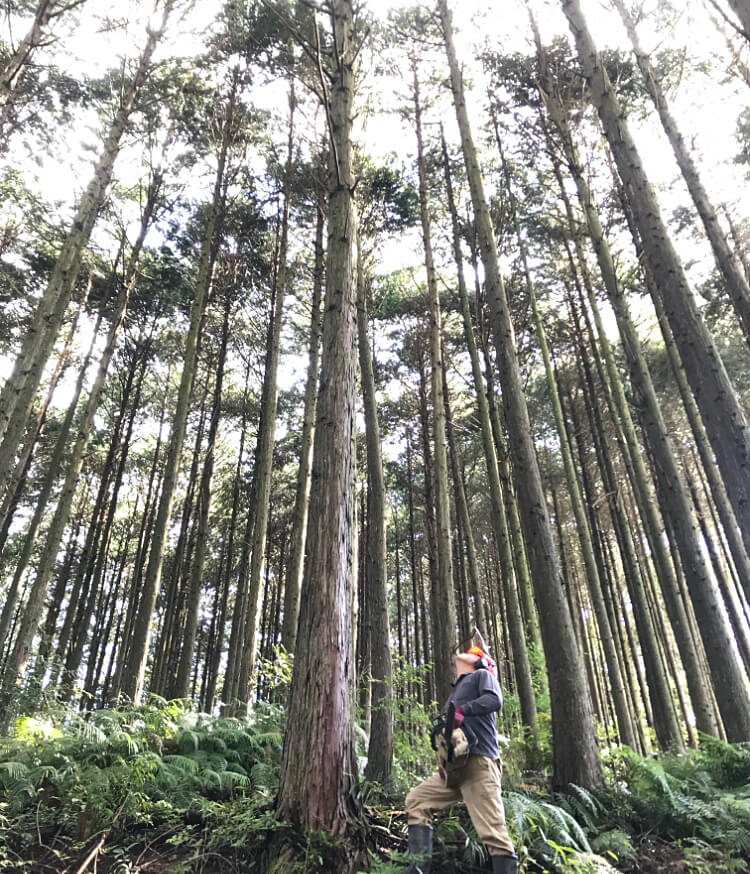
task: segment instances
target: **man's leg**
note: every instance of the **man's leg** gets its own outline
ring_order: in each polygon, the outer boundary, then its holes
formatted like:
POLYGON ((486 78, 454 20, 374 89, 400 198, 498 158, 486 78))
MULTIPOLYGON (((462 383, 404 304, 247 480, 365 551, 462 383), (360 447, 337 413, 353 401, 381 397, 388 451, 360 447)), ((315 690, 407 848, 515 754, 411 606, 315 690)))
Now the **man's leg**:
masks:
POLYGON ((514 874, 517 870, 517 859, 514 852, 514 848, 507 829, 501 791, 501 770, 499 764, 488 758, 479 756, 471 756, 466 767, 466 773, 460 787, 461 794, 466 804, 472 821, 479 837, 486 844, 493 859, 493 871, 503 874, 514 874))
POLYGON ((431 870, 432 838, 431 815, 432 811, 442 809, 460 800, 461 796, 459 790, 446 788, 439 774, 433 774, 409 792, 405 801, 409 830, 409 853, 418 859, 418 866, 409 870, 426 874, 431 870))

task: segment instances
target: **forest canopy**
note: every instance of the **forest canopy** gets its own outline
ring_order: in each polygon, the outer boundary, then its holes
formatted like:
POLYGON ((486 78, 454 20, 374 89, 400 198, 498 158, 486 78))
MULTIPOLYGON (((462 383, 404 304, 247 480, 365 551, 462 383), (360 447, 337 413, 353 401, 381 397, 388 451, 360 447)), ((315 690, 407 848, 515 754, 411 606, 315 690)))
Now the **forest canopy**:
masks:
MULTIPOLYGON (((407 790, 435 769, 429 726, 455 688, 454 656, 479 640, 505 699, 497 717, 508 828, 523 871, 750 871, 750 251, 750 8, 745 0, 520 0, 514 3, 309 0, 128 0, 106 10, 92 0, 8 0, 0 33, 0 871, 417 871, 403 807, 407 790)), ((436 871, 480 871, 495 866, 467 814, 453 810, 436 825, 436 871)))

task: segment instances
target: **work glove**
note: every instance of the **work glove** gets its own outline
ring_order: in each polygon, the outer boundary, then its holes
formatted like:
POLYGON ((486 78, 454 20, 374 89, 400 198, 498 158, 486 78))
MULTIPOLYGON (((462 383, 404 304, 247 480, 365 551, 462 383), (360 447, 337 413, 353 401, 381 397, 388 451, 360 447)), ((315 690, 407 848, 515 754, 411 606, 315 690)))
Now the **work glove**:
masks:
POLYGON ((457 728, 461 726, 464 720, 465 716, 462 705, 455 710, 454 721, 454 727, 457 728))

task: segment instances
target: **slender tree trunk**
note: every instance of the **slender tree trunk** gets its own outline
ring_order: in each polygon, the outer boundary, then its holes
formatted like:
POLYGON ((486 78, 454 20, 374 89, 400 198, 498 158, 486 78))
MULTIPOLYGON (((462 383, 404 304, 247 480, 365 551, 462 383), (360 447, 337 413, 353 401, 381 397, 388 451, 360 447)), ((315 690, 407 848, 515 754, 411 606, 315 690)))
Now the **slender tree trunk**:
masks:
POLYGON ((414 646, 415 666, 420 668, 427 659, 426 652, 426 634, 420 641, 420 600, 418 592, 418 583, 416 534, 414 516, 413 483, 411 443, 411 431, 407 428, 406 435, 406 451, 408 491, 407 500, 409 519, 410 560, 413 605, 414 611, 414 646))
POLYGON ((31 26, 16 48, 0 70, 0 146, 4 132, 4 128, 8 121, 13 108, 14 94, 27 69, 31 65, 33 57, 37 49, 44 44, 50 21, 64 13, 82 4, 86 0, 68 0, 64 2, 57 0, 39 0, 31 26))
POLYGON ((380 431, 372 354, 370 350, 366 278, 363 272, 361 249, 358 245, 357 279, 357 315, 358 347, 364 410, 368 481, 367 498, 366 580, 368 609, 370 618, 370 660, 372 684, 371 717, 366 778, 387 786, 391 779, 393 751, 393 717, 392 672, 387 592, 387 553, 385 515, 386 495, 380 441, 380 431))
POLYGON ((464 335, 470 357, 481 430, 490 493, 493 529, 498 546, 502 580, 508 605, 508 619, 513 639, 517 687, 520 701, 522 720, 536 739, 536 704, 517 589, 510 534, 508 529, 488 401, 479 359, 463 268, 458 220, 445 138, 441 135, 447 199, 452 221, 452 240, 463 319, 464 335))
POLYGON ((95 345, 103 313, 103 306, 100 311, 92 334, 92 338, 79 371, 72 397, 65 414, 38 496, 34 512, 25 533, 23 547, 15 562, 13 578, 4 598, 3 608, 0 617, 0 652, 5 648, 10 625, 18 599, 19 586, 29 564, 35 543, 37 533, 42 522, 52 490, 64 461, 69 442, 71 428, 95 345))
POLYGON ((492 317, 492 326, 509 437, 509 443, 519 505, 524 524, 529 561, 537 597, 548 669, 554 743, 554 783, 561 787, 571 782, 584 786, 597 786, 602 779, 593 724, 593 714, 582 661, 576 642, 555 548, 538 466, 515 347, 511 320, 499 267, 496 242, 464 99, 462 78, 455 52, 447 0, 438 0, 451 76, 451 82, 485 273, 485 287, 492 317))
MULTIPOLYGON (((649 693, 654 715, 654 726, 661 749, 681 750, 684 744, 674 709, 667 678, 660 657, 657 637, 649 609, 643 577, 639 568, 635 544, 623 506, 623 498, 614 466, 607 444, 600 412, 592 392, 589 378, 585 395, 586 409, 614 529, 617 537, 644 660, 649 693)), ((579 355, 579 366, 584 369, 580 361, 583 357, 582 351, 579 355)))
POLYGON ((661 298, 654 287, 654 278, 643 256, 642 244, 628 203, 613 168, 613 176, 628 225, 635 244, 636 252, 643 267, 645 280, 651 293, 671 367, 695 441, 702 465, 710 485, 711 494, 722 524, 733 560, 746 596, 750 600, 750 559, 723 481, 715 460, 699 410, 687 380, 661 298))
POLYGON ((186 611, 186 621, 177 673, 174 682, 174 697, 183 698, 188 697, 188 688, 198 626, 198 618, 203 572, 208 536, 208 527, 211 498, 211 484, 219 425, 224 372, 228 346, 232 295, 228 289, 225 293, 224 311, 212 409, 207 438, 207 446, 198 494, 198 516, 195 551, 190 573, 186 611))
POLYGON ((286 574, 284 597, 284 614, 281 641, 287 652, 295 652, 300 593, 309 503, 310 471, 315 420, 315 405, 317 394, 320 351, 321 323, 320 307, 324 278, 324 244, 323 237, 325 218, 322 206, 318 205, 316 211, 315 254, 307 378, 304 399, 300 457, 290 539, 290 550, 286 574))
POLYGON ((157 203, 161 182, 158 172, 152 181, 141 221, 140 231, 131 253, 126 273, 92 387, 76 431, 75 441, 68 460, 65 479, 53 518, 47 531, 34 582, 32 586, 17 636, 14 649, 3 679, 2 693, 6 700, 23 675, 41 614, 63 534, 68 523, 90 433, 118 336, 126 312, 130 294, 135 283, 137 268, 142 248, 157 203))
POLYGON ((292 191, 293 151, 295 97, 292 89, 289 101, 290 113, 287 160, 284 187, 284 199, 277 267, 273 290, 265 372, 261 402, 258 442, 254 475, 255 485, 256 516, 253 531, 248 584, 248 601, 242 658, 239 667, 237 697, 241 702, 249 701, 249 690, 254 670, 261 582, 265 558, 276 422, 278 390, 278 374, 284 301, 287 282, 287 257, 289 216, 292 191))
POLYGON ((11 475, 15 456, 48 357, 52 349, 78 276, 83 252, 88 242, 108 187, 121 141, 141 88, 149 73, 153 54, 165 28, 174 0, 166 0, 161 24, 149 32, 146 45, 139 59, 136 71, 123 90, 114 120, 103 141, 102 151, 91 179, 77 207, 74 219, 56 261, 49 282, 25 335, 11 374, 0 392, 0 490, 4 489, 11 475))
POLYGON ((234 541, 240 502, 240 494, 246 437, 249 385, 251 367, 248 360, 245 377, 239 447, 232 491, 232 505, 224 565, 224 573, 219 575, 222 588, 220 612, 213 644, 211 661, 209 669, 209 677, 205 694, 206 708, 212 712, 215 697, 228 613, 229 590, 234 564, 234 541))
MULTIPOLYGON (((99 552, 87 578, 86 587, 88 593, 97 593, 104 590, 104 567, 118 503, 119 492, 123 481, 136 416, 139 411, 143 384, 149 360, 150 337, 140 351, 140 356, 136 353, 130 366, 121 404, 116 431, 107 460, 106 473, 106 486, 102 496, 106 498, 111 477, 110 466, 114 466, 118 451, 119 457, 112 483, 112 490, 106 515, 101 530, 99 552), (137 369, 140 364, 140 371, 131 403, 130 398, 137 369), (124 433, 122 432, 128 403, 130 411, 124 433)), ((74 626, 69 624, 67 614, 65 624, 70 635, 72 627, 72 645, 65 661, 65 673, 60 696, 67 698, 72 693, 88 635, 93 598, 79 605, 74 626)), ((62 633, 58 647, 59 657, 63 657, 68 642, 62 633)), ((57 686, 58 670, 57 665, 50 678, 50 685, 57 686)), ((130 527, 127 534, 129 544, 130 527)))
POLYGON ((587 589, 597 622, 599 634, 607 665, 607 672, 616 710, 619 735, 623 743, 633 747, 635 739, 626 700, 624 684, 611 629, 602 593, 602 585, 595 557, 593 544, 564 420, 562 408, 553 371, 543 322, 529 268, 525 244, 520 225, 508 167, 503 151, 496 120, 493 113, 493 123, 502 164, 513 223, 515 228, 536 335, 542 355, 548 388, 558 435, 563 464, 584 563, 587 589))
MULTIPOLYGON (((566 149, 609 300, 614 310, 631 374, 631 381, 638 399, 648 446, 654 455, 657 492, 664 517, 669 517, 676 538, 703 641, 711 666, 713 682, 726 728, 733 724, 738 740, 743 733, 750 732, 750 702, 742 670, 732 643, 731 629, 721 606, 718 588, 704 557, 700 534, 692 514, 686 484, 677 464, 646 362, 621 288, 617 280, 614 263, 599 217, 571 140, 567 138, 566 149)), ((693 683, 691 688, 698 729, 716 736, 718 729, 704 684, 693 683)), ((689 647, 681 647, 688 673, 695 670, 689 647)), ((641 454, 635 449, 633 461, 637 465, 641 454)), ((671 587, 664 597, 675 599, 671 587)))
MULTIPOLYGON (((698 655, 690 636, 687 618, 679 600, 678 585, 674 567, 661 534, 661 526, 648 483, 649 479, 630 411, 612 349, 608 339, 594 290, 586 266, 580 238, 576 235, 575 244, 587 297, 596 326, 596 331, 604 362, 595 356, 616 427, 615 431, 633 487, 640 514, 644 523, 653 559, 687 676, 691 699, 702 729, 709 733, 715 733, 717 729, 712 713, 710 690, 702 675, 698 661, 698 655)), ((562 105, 551 94, 546 93, 547 107, 560 133, 570 168, 578 189, 579 198, 592 237, 598 241, 595 248, 600 269, 607 290, 619 294, 614 268, 600 223, 571 140, 562 105)), ((556 174, 572 233, 575 223, 571 206, 557 165, 556 174)), ((544 54, 539 40, 537 45, 543 70, 544 54)), ((591 370, 585 358, 582 365, 585 371, 591 370)), ((582 290, 578 287, 583 309, 582 290)), ((662 742, 666 736, 662 730, 662 742)))
POLYGON ((413 85, 421 221, 430 308, 430 350, 435 476, 435 506, 437 561, 437 578, 433 580, 432 602, 436 691, 440 699, 446 699, 450 693, 455 674, 451 652, 456 638, 456 610, 453 578, 446 442, 445 407, 443 392, 442 321, 439 296, 433 258, 422 127, 419 84, 416 61, 412 61, 413 85))
POLYGON ((473 600, 473 623, 469 622, 471 634, 474 625, 484 633, 488 632, 488 628, 483 595, 481 591, 473 530, 469 514, 463 475, 460 466, 450 407, 449 393, 445 368, 443 368, 443 389, 446 417, 446 434, 448 443, 458 523, 462 536, 459 540, 459 550, 462 539, 466 547, 466 570, 471 600, 467 600, 467 607, 473 600))
MULTIPOLYGON (((723 276, 727 290, 741 324, 746 341, 750 344, 750 287, 740 265, 733 255, 719 223, 717 215, 702 182, 696 161, 694 160, 669 108, 669 102, 658 77, 640 43, 634 21, 622 0, 612 0, 627 30, 646 88, 652 99, 704 228, 718 266, 723 276)), ((743 26, 747 29, 750 24, 750 7, 746 6, 747 0, 729 0, 740 16, 740 9, 744 12, 743 26)))
POLYGON ((4 548, 13 518, 31 465, 32 453, 42 431, 49 406, 53 398, 56 387, 66 365, 80 316, 84 309, 93 283, 93 275, 90 274, 86 289, 78 306, 49 383, 46 396, 36 413, 35 419, 29 429, 14 470, 10 477, 0 513, 0 554, 4 548))
POLYGON ((228 151, 233 133, 233 121, 238 81, 235 73, 227 102, 217 171, 212 200, 202 244, 188 331, 183 356, 183 366, 156 518, 142 592, 133 625, 132 638, 126 661, 118 666, 121 692, 133 701, 139 700, 144 678, 154 610, 157 601, 168 528, 186 425, 192 385, 196 367, 199 331, 203 318, 209 287, 211 283, 223 209, 223 190, 228 151))
POLYGON ((597 109, 628 197, 647 261, 655 279, 654 287, 661 298, 690 384, 699 408, 739 525, 747 544, 750 537, 750 428, 720 356, 696 306, 685 272, 666 229, 656 197, 646 175, 623 113, 587 28, 578 0, 561 0, 574 36, 583 70, 589 84, 591 99, 597 109))
MULTIPOLYGON (((161 477, 157 477, 157 469, 159 463, 166 409, 166 397, 163 397, 160 413, 159 424, 153 458, 150 470, 144 508, 133 566, 133 571, 124 623, 113 664, 122 665, 128 656, 132 628, 138 604, 141 580, 147 554, 147 546, 150 541, 161 485, 161 477)), ((121 678, 121 672, 117 671, 113 674, 110 666, 111 689, 107 700, 115 702, 119 699, 121 678)), ((170 385, 171 367, 164 382, 170 385)))

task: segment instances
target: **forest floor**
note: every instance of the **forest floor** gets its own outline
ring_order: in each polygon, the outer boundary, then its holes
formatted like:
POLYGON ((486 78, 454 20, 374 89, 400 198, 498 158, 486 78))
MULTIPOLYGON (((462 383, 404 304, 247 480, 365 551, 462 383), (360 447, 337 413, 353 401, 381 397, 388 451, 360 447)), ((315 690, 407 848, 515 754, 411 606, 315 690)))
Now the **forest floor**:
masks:
MULTIPOLYGON (((432 765, 412 739, 397 738, 393 786, 387 793, 376 784, 359 783, 351 832, 343 843, 322 834, 301 835, 274 817, 284 728, 284 710, 271 705, 255 707, 252 719, 221 719, 193 713, 184 702, 154 701, 147 706, 84 713, 62 710, 18 719, 10 736, 0 738, 0 874, 248 874, 266 874, 279 840, 286 841, 297 861, 288 867, 288 874, 331 872, 397 874, 406 870, 406 818, 402 807, 405 792, 432 765)), ((522 874, 750 874, 750 744, 728 744, 704 737, 699 748, 678 756, 640 757, 628 750, 616 749, 603 756, 606 786, 594 793, 575 786, 554 797, 545 787, 545 770, 530 776, 514 769, 514 748, 507 750, 504 798, 509 829, 519 851, 522 874)), ((477 874, 491 869, 462 804, 436 818, 434 874, 477 874)))

